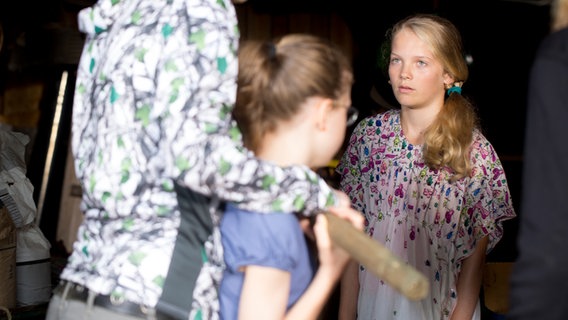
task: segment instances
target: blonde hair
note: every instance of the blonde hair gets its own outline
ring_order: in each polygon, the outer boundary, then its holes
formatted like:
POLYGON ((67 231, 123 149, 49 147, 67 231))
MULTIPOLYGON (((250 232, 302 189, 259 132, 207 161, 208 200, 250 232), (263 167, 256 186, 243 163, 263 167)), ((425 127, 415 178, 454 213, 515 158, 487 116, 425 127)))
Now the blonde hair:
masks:
POLYGON ((275 129, 278 123, 292 118, 297 112, 300 107, 308 98, 317 96, 334 100, 338 99, 350 90, 353 79, 351 65, 343 53, 330 42, 316 36, 305 34, 289 34, 273 42, 262 42, 250 40, 243 42, 239 50, 239 63, 238 86, 236 103, 233 114, 243 135, 243 140, 246 147, 253 151, 257 151, 263 136, 275 129))
MULTIPOLYGON (((456 180, 469 175, 471 171, 470 150, 474 130, 477 126, 477 116, 470 102, 462 95, 454 92, 447 96, 443 107, 432 124, 427 128, 424 134, 425 140, 423 148, 424 152, 424 161, 430 168, 437 169, 444 167, 450 168, 454 173, 452 180, 456 180)), ((417 14, 406 18, 396 23, 390 31, 391 41, 397 33, 403 29, 408 29, 415 33, 417 37, 429 45, 434 55, 441 63, 445 70, 454 79, 454 83, 460 86, 468 79, 468 68, 463 53, 462 42, 460 34, 456 27, 447 19, 431 14, 417 14)))
POLYGON ((552 2, 551 9, 551 32, 562 30, 561 29, 568 27, 568 0, 556 0, 552 2))

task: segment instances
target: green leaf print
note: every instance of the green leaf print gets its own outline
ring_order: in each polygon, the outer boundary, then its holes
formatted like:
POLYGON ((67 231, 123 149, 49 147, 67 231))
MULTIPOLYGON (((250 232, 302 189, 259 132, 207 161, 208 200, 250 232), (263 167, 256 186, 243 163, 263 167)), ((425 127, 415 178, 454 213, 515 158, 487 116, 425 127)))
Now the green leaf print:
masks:
POLYGON ((91 58, 89 68, 89 72, 92 73, 94 68, 96 64, 96 62, 94 58, 91 58))
POLYGON ((238 128, 234 127, 231 127, 229 131, 229 135, 233 141, 239 141, 241 138, 241 133, 238 128))
POLYGON ((128 259, 133 265, 138 266, 140 265, 143 260, 146 256, 147 255, 143 253, 138 251, 131 254, 128 259))
POLYGON ((175 89, 173 90, 172 90, 169 101, 169 103, 172 103, 176 101, 179 95, 179 90, 175 89))
POLYGON ((111 197, 111 193, 107 191, 108 192, 104 192, 101 200, 102 200, 103 203, 107 203, 105 202, 111 197))
POLYGON ((174 191, 174 186, 171 180, 167 180, 162 183, 162 189, 166 191, 174 191))
POLYGON ((195 314, 194 320, 203 320, 202 312, 200 308, 198 311, 197 309, 196 316, 195 314))
POLYGON ((217 4, 226 9, 225 2, 222 0, 217 0, 217 4))
POLYGON ((214 124, 210 123, 206 123, 205 126, 205 132, 208 134, 214 133, 218 131, 218 126, 214 124))
POLYGON ((170 36, 173 31, 173 27, 170 25, 166 23, 163 27, 162 30, 162 34, 165 39, 166 39, 170 36))
POLYGON ((145 48, 140 48, 135 52, 135 56, 138 61, 143 62, 143 61, 148 50, 145 48))
POLYGON ((226 174, 230 171, 231 167, 231 163, 222 159, 221 160, 219 168, 219 171, 221 175, 225 175, 226 174))
POLYGON ((218 57, 217 60, 217 67, 218 71, 222 74, 225 74, 225 72, 227 68, 228 64, 226 58, 224 57, 218 57))
POLYGON ((165 70, 169 72, 174 72, 178 70, 177 66, 173 60, 168 60, 165 64, 165 70))
POLYGON ((276 180, 274 176, 269 175, 264 177, 263 176, 262 183, 262 188, 265 190, 269 189, 269 188, 275 184, 276 180))
POLYGON ((113 103, 117 100, 118 100, 119 96, 119 95, 114 86, 111 87, 110 102, 113 103))
POLYGON ((329 193, 329 194, 326 200, 326 207, 331 206, 335 204, 335 198, 333 193, 329 193))
POLYGON ((205 32, 204 30, 200 30, 193 33, 189 36, 189 39, 190 43, 194 43, 197 47, 200 51, 201 50, 205 47, 205 32))
POLYGON ((120 183, 122 184, 126 183, 129 179, 130 175, 130 172, 125 170, 124 169, 121 173, 121 178, 120 183))
POLYGON ((134 224, 134 220, 131 218, 126 218, 123 223, 122 226, 123 229, 128 230, 132 229, 132 227, 134 224))
POLYGON ((105 30, 105 29, 98 26, 95 26, 94 30, 96 34, 100 34, 104 32, 105 30))
POLYGON ((119 0, 112 0, 111 3, 113 6, 119 3, 121 1, 119 0))
POLYGON ((282 200, 280 199, 275 199, 272 203, 271 208, 272 206, 272 210, 278 212, 282 212, 282 200))
POLYGON ((171 93, 169 102, 171 103, 177 100, 179 94, 179 90, 182 86, 184 83, 184 79, 180 77, 180 78, 173 79, 171 83, 172 91, 171 93))
POLYGON ((135 118, 139 121, 141 121, 144 127, 147 127, 150 122, 150 106, 146 104, 136 110, 135 118))
POLYGON ((201 247, 201 254, 202 262, 204 263, 208 262, 208 257, 204 247, 201 247))
POLYGON ((179 158, 176 159, 176 166, 180 171, 184 171, 190 168, 189 162, 184 158, 179 157, 179 158))
POLYGON ((136 10, 132 15, 131 20, 133 24, 137 24, 139 23, 141 19, 141 15, 140 11, 136 10))
POLYGON ((157 209, 157 213, 156 211, 157 216, 166 216, 170 211, 168 207, 166 206, 159 206, 157 209))
POLYGON ((94 188, 96 184, 96 182, 95 178, 91 176, 89 180, 89 190, 91 193, 94 192, 94 188))
POLYGON ((154 278, 152 282, 158 286, 163 288, 163 287, 165 280, 163 276, 158 276, 154 278))
POLYGON ((85 92, 85 86, 82 84, 80 84, 77 88, 77 92, 80 94, 84 94, 85 92))
POLYGON ((293 204, 295 209, 298 211, 299 211, 304 207, 305 203, 305 199, 303 197, 299 196, 297 196, 294 200, 293 204))

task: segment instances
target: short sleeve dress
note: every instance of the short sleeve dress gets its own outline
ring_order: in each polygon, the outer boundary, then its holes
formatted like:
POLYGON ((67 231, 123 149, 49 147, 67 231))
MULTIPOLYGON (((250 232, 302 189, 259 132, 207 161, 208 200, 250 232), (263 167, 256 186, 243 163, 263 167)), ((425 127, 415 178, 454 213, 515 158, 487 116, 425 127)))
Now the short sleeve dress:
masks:
POLYGON ((241 267, 251 265, 260 266, 282 270, 290 273, 291 279, 289 297, 287 308, 289 308, 299 299, 311 282, 314 272, 307 243, 297 218, 294 214, 286 213, 275 213, 267 214, 243 210, 228 204, 220 226, 222 243, 224 250, 224 260, 226 265, 220 287, 220 312, 222 320, 234 320, 238 318, 238 309, 244 277, 241 267))
POLYGON ((449 169, 432 170, 424 164, 421 146, 409 143, 403 134, 400 119, 400 110, 391 110, 365 119, 358 124, 350 138, 348 146, 336 170, 341 175, 341 188, 349 195, 355 208, 364 213, 366 220, 366 232, 389 249, 397 256, 426 275, 431 283, 428 297, 419 301, 411 301, 362 267, 359 274, 360 286, 358 311, 359 319, 448 319, 457 302, 456 283, 462 261, 472 253, 477 241, 486 236, 489 240, 488 253, 503 236, 502 221, 515 216, 504 171, 498 156, 489 141, 478 130, 474 132, 470 155, 473 166, 471 175, 451 183, 449 169))

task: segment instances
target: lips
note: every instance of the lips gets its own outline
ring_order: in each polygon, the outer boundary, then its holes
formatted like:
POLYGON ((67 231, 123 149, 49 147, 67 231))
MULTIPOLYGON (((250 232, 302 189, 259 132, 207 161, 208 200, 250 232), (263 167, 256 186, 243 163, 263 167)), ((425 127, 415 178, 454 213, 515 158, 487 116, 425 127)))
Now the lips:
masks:
POLYGON ((415 90, 410 87, 406 86, 399 86, 398 89, 399 92, 402 93, 409 93, 414 91, 415 90))

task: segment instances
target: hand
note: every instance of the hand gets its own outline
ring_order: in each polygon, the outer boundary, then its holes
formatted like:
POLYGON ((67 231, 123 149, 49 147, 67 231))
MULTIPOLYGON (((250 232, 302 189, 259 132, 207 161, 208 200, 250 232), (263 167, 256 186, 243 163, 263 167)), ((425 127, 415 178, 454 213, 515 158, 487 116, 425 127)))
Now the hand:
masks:
POLYGON ((318 252, 319 262, 319 271, 324 271, 329 272, 332 277, 336 277, 336 279, 340 276, 347 263, 350 259, 350 255, 340 247, 333 244, 329 235, 328 222, 324 214, 318 214, 316 217, 316 222, 313 228, 315 235, 318 252))
POLYGON ((328 208, 328 211, 340 217, 349 221, 355 228, 359 230, 363 230, 364 226, 365 219, 362 213, 356 210, 351 207, 351 201, 347 195, 343 192, 338 190, 333 190, 338 200, 336 206, 328 208))

